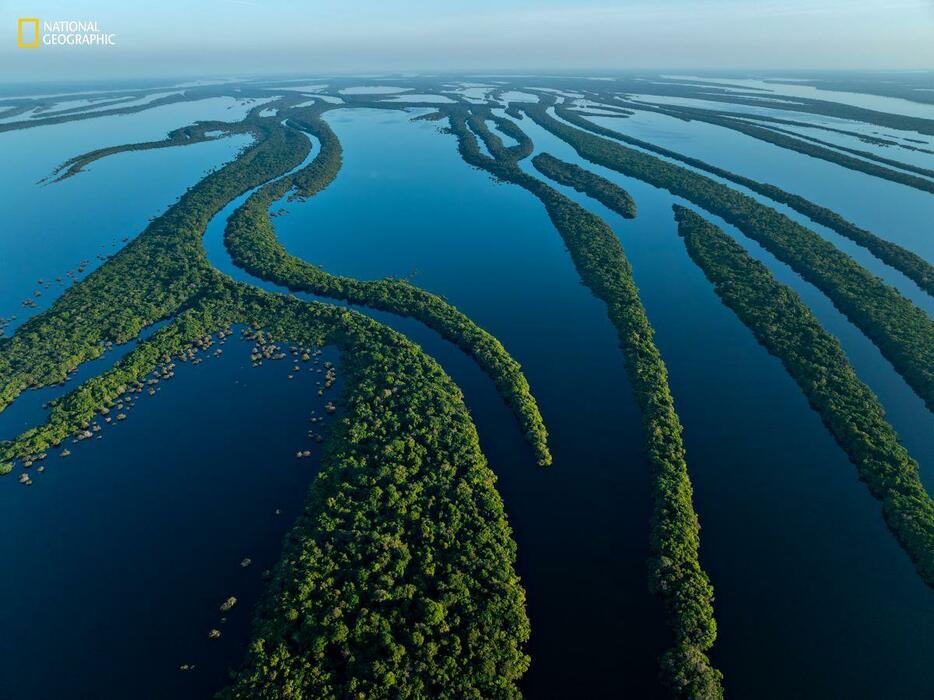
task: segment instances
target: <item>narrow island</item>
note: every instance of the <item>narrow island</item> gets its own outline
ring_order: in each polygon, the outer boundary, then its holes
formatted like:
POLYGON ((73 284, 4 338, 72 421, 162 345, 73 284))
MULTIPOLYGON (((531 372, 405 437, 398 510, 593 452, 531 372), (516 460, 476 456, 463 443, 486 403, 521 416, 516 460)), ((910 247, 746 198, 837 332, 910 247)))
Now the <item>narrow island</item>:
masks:
POLYGON ((904 274, 930 295, 934 296, 934 266, 919 255, 854 224, 830 209, 814 203, 799 195, 790 193, 776 186, 736 174, 703 161, 599 125, 581 117, 579 113, 562 105, 555 105, 555 112, 561 119, 593 133, 611 138, 686 164, 742 186, 774 201, 786 205, 817 223, 830 229, 864 247, 879 259, 904 274))
POLYGON ((881 501, 886 522, 915 564, 919 574, 929 586, 934 586, 934 503, 921 482, 918 464, 899 442, 895 431, 885 418, 883 407, 871 389, 859 379, 836 338, 826 331, 794 291, 776 280, 765 266, 754 259, 724 232, 689 209, 676 205, 674 209, 679 232, 691 257, 703 271, 724 303, 745 323, 764 347, 781 361, 857 468, 860 477, 868 486, 874 497, 881 501))
POLYGON ((571 145, 585 159, 667 190, 692 202, 732 224, 822 291, 880 350, 929 408, 934 411, 934 322, 917 306, 816 233, 752 198, 699 173, 565 124, 548 114, 546 103, 523 104, 523 109, 535 122, 571 145))
MULTIPOLYGON (((712 666, 707 655, 717 637, 713 608, 713 588, 699 561, 700 524, 692 503, 693 492, 688 472, 681 427, 668 383, 667 368, 653 340, 654 333, 633 280, 631 266, 616 235, 604 221, 542 181, 521 171, 516 162, 497 147, 487 149, 502 156, 497 159, 482 154, 473 132, 480 133, 488 144, 496 138, 483 119, 461 107, 448 109, 450 129, 456 135, 460 153, 467 163, 484 169, 500 179, 522 186, 541 200, 568 249, 583 282, 595 296, 606 303, 609 317, 617 330, 627 373, 643 417, 646 455, 653 469, 653 508, 650 542, 653 555, 649 565, 650 589, 663 601, 673 641, 660 660, 660 676, 673 696, 687 698, 722 698, 722 673, 712 666)), ((555 170, 563 168, 562 161, 549 157, 545 162, 555 170)), ((562 178, 572 178, 577 171, 563 171, 562 178)))
POLYGON ((276 283, 295 291, 304 291, 417 319, 469 354, 492 379, 519 421, 540 465, 548 466, 552 460, 547 444, 547 430, 527 381, 518 364, 497 339, 440 297, 420 289, 405 280, 391 279, 364 281, 333 275, 287 252, 278 240, 269 215, 269 206, 293 190, 295 198, 307 198, 322 190, 336 177, 341 165, 341 147, 336 135, 321 117, 322 108, 304 110, 290 120, 292 124, 312 134, 321 144, 319 152, 308 166, 292 174, 271 182, 255 192, 230 218, 225 234, 225 243, 236 265, 259 278, 276 283))

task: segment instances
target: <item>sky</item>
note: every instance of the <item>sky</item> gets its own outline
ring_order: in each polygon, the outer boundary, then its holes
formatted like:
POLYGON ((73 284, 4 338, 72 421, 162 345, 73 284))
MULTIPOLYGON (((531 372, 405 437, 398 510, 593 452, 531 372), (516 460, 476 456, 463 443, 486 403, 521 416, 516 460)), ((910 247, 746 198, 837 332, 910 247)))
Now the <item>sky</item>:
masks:
POLYGON ((417 0, 213 0, 0 0, 0 82, 283 73, 449 72, 458 71, 608 71, 632 69, 694 70, 934 69, 934 0, 472 0, 458 3, 417 0), (102 32, 115 34, 115 47, 16 47, 16 27, 20 16, 52 20, 96 20, 102 32))

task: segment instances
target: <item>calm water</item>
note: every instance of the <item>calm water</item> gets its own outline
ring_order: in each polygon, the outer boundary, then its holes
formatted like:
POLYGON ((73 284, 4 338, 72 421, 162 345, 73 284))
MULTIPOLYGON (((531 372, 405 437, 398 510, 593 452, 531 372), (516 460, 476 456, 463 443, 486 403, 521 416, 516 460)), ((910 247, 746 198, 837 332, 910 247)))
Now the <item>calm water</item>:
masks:
POLYGON ((18 317, 6 330, 10 333, 24 320, 50 305, 70 281, 67 272, 75 272, 82 261, 89 261, 82 278, 100 265, 99 255, 111 255, 124 245, 123 239, 140 233, 151 217, 158 216, 188 188, 198 182, 208 171, 232 159, 250 138, 239 136, 178 148, 121 153, 93 163, 82 174, 50 185, 36 184, 69 158, 105 146, 163 139, 169 130, 201 120, 241 120, 249 107, 229 98, 216 98, 188 104, 174 104, 131 115, 114 116, 10 132, 0 133, 0 186, 4 194, 4 225, 0 240, 0 317, 18 317), (21 302, 28 297, 36 301, 36 308, 22 307, 21 302), (37 284, 40 279, 53 285, 47 290, 37 284))
MULTIPOLYGON (((722 165, 733 172, 777 185, 837 211, 858 225, 866 227, 885 239, 894 241, 930 260, 934 260, 934 247, 924 234, 934 216, 934 198, 928 194, 777 147, 721 127, 695 123, 687 125, 662 115, 644 115, 648 120, 617 120, 614 125, 599 117, 593 121, 684 154, 722 165), (887 207, 878 207, 879 198, 891 204, 887 207)), ((906 383, 863 335, 832 309, 821 294, 790 273, 782 279, 803 294, 826 327, 840 338, 860 376, 876 392, 904 443, 921 464, 923 481, 930 490, 934 486, 934 416, 906 383)), ((721 180, 807 226, 832 242, 866 268, 892 285, 934 318, 934 299, 901 273, 887 266, 858 245, 783 205, 777 204, 755 193, 721 180)), ((592 166, 611 179, 619 176, 608 170, 592 166)), ((784 265, 777 265, 778 275, 785 275, 784 265)), ((736 230, 720 221, 724 229, 736 230)), ((747 240, 738 234, 740 242, 747 240)))
MULTIPOLYGON (((934 674, 928 662, 934 653, 934 601, 885 527, 878 506, 776 358, 771 357, 714 294, 712 287, 689 259, 676 231, 670 205, 677 200, 664 191, 580 160, 571 148, 525 120, 522 125, 541 149, 591 168, 629 190, 640 209, 635 221, 626 221, 572 190, 562 190, 601 214, 615 227, 634 266, 635 277, 671 374, 672 389, 682 421, 702 527, 702 559, 715 584, 720 633, 715 656, 726 675, 728 689, 738 697, 928 697, 934 689, 934 674), (781 659, 783 673, 774 673, 775 659, 781 659)), ((803 295, 828 329, 839 337, 859 370, 874 368, 873 378, 901 382, 873 346, 832 308, 823 296, 730 227, 705 212, 803 295)), ((927 432, 925 447, 930 455, 932 434, 927 432)))
MULTIPOLYGON (((623 370, 614 330, 603 306, 585 289, 541 205, 519 189, 500 185, 460 161, 453 138, 440 134, 434 124, 410 121, 411 115, 368 110, 329 113, 327 117, 344 145, 345 164, 336 182, 306 203, 282 203, 290 213, 273 219, 283 244, 292 252, 335 273, 367 278, 415 274, 414 283, 443 295, 495 335, 522 364, 548 424, 556 464, 546 471, 536 466, 510 413, 495 393, 492 384, 460 351, 414 323, 377 315, 417 340, 444 365, 463 389, 480 431, 482 445, 494 468, 520 548, 519 569, 529 594, 533 666, 524 686, 531 697, 605 694, 609 677, 621 691, 645 698, 657 692, 654 660, 664 640, 659 610, 646 590, 645 560, 648 553, 648 470, 641 453, 641 421, 623 370), (568 646, 567 639, 603 641, 568 646), (596 383, 584 380, 591 373, 602 378, 596 383)), ((209 255, 216 261, 222 229, 213 223, 206 236, 209 255)), ((218 259, 225 272, 245 277, 218 259)))
MULTIPOLYGON (((372 313, 423 345, 463 387, 520 546, 518 567, 529 595, 533 667, 522 684, 529 697, 657 696, 655 657, 666 642, 661 612, 646 590, 649 488, 639 417, 606 308, 583 287, 560 238, 537 200, 517 187, 498 183, 460 161, 454 138, 406 114, 356 109, 326 114, 344 146, 344 167, 333 185, 307 202, 282 203, 289 213, 272 219, 287 250, 332 272, 363 278, 412 275, 414 283, 444 296, 498 337, 522 364, 549 429, 556 464, 547 470, 536 467, 513 419, 490 382, 463 353, 414 321, 372 313)), ((317 467, 317 459, 295 460, 312 409, 321 404, 308 374, 287 382, 282 363, 249 370, 247 347, 232 339, 221 358, 179 368, 178 378, 134 408, 129 421, 104 431, 104 441, 76 446, 67 461, 54 456, 31 488, 0 479, 0 506, 13 526, 0 555, 17 584, 0 603, 0 691, 1 697, 207 697, 243 655, 251 607, 262 591, 260 572, 272 564, 317 467), (207 629, 219 625, 217 607, 230 594, 240 599, 217 641, 207 640, 207 629), (178 672, 180 663, 197 663, 194 673, 178 672)), ((575 191, 559 188, 608 220, 627 251, 671 376, 702 524, 702 559, 715 584, 720 635, 714 655, 732 697, 928 698, 934 694, 934 601, 882 522, 880 509, 792 380, 717 297, 676 234, 669 193, 585 163, 630 191, 640 207, 637 219, 627 222, 575 191)), ((133 236, 205 170, 230 159, 241 143, 225 142, 118 156, 56 186, 32 184, 68 156, 109 143, 151 138, 198 118, 236 118, 227 101, 206 117, 203 102, 110 119, 123 131, 99 132, 104 119, 0 135, 18 163, 37 142, 46 153, 27 175, 0 163, 0 178, 22 198, 54 208, 72 186, 71 203, 87 201, 85 210, 55 228, 69 252, 49 259, 59 245, 16 233, 29 225, 25 213, 0 233, 0 262, 21 255, 0 289, 0 315, 15 313, 37 278, 58 275, 123 232, 133 236), (99 193, 111 191, 119 228, 100 215, 99 193), (127 177, 141 167, 160 168, 158 177, 127 177)), ((634 123, 632 134, 799 192, 929 257, 933 252, 919 230, 931 198, 906 188, 889 189, 798 154, 786 160, 713 127, 693 139, 689 130, 705 126, 634 123), (900 208, 883 230, 871 200, 852 196, 853 188, 894 197, 900 208)), ((818 293, 729 226, 725 228, 806 299, 882 399, 929 479, 934 468, 934 430, 878 351, 818 293)), ((222 246, 223 226, 239 199, 212 221, 205 238, 210 260, 230 275, 250 280, 230 265, 222 246)), ((580 163, 572 149, 523 120, 538 149, 580 163)), ((37 392, 14 403, 0 428, 37 416, 37 392)), ((614 128, 627 128, 631 120, 606 120, 614 128)))
MULTIPOLYGON (((0 482, 0 509, 13 527, 0 544, 0 560, 14 582, 0 602, 0 695, 4 698, 205 698, 224 685, 230 667, 243 660, 253 609, 263 589, 262 573, 278 560, 284 535, 301 510, 307 487, 317 471, 321 449, 307 438, 310 412, 325 413, 315 383, 322 376, 305 371, 289 382, 287 360, 250 369, 249 344, 236 337, 223 345, 224 354, 199 366, 179 363, 174 380, 161 383, 157 396, 140 398, 125 422, 103 427, 103 440, 68 446, 74 454, 63 459, 52 449, 43 474, 32 468, 33 486, 23 487, 11 477, 0 482), (239 601, 224 623, 218 607, 232 594, 239 601), (310 449, 313 457, 299 460, 293 456, 298 449, 310 449), (213 627, 223 631, 219 641, 207 637, 213 627), (192 673, 178 670, 185 663, 196 665, 192 673), (246 556, 253 560, 248 568, 239 565, 246 556)), ((323 357, 337 360, 331 350, 323 357)))

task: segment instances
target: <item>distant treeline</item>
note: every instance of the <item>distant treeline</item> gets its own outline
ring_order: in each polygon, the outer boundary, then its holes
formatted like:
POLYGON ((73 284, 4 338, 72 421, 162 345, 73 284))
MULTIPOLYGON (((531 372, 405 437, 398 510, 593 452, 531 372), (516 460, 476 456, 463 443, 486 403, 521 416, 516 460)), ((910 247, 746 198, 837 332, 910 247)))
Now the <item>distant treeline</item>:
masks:
POLYGON ((775 201, 787 205, 817 223, 825 226, 864 247, 885 263, 900 271, 915 282, 923 290, 934 296, 934 266, 918 255, 896 244, 879 237, 869 231, 857 226, 830 209, 816 204, 798 195, 790 193, 773 185, 760 182, 713 165, 706 162, 598 125, 584 118, 576 112, 561 105, 555 105, 556 114, 566 121, 591 132, 612 138, 681 162, 735 183, 775 201))
MULTIPOLYGON (((927 192, 934 192, 934 181, 928 178, 934 177, 934 171, 883 157, 871 152, 826 143, 815 138, 781 129, 754 124, 747 120, 727 117, 708 110, 691 107, 652 105, 652 111, 683 119, 700 121, 724 127, 783 148, 834 163, 843 167, 927 192), (896 170, 876 163, 897 167, 901 170, 896 170), (909 170, 917 174, 911 174, 902 170, 909 170)), ((623 102, 631 106, 639 103, 623 102)))
POLYGON ((581 157, 667 190, 692 202, 732 224, 825 293, 844 314, 870 338, 929 407, 934 411, 934 322, 917 306, 820 236, 784 215, 748 196, 694 171, 570 126, 548 114, 546 104, 523 104, 524 111, 537 123, 574 147, 581 157))

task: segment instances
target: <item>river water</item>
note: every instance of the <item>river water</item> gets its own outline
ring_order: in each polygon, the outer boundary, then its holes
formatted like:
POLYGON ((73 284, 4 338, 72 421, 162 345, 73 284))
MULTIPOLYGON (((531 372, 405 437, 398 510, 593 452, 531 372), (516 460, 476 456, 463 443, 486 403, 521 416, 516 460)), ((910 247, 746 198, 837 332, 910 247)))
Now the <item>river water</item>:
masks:
MULTIPOLYGON (((658 696, 655 658, 667 641, 662 613, 647 591, 649 484, 640 420, 606 308, 583 287, 563 243, 537 199, 462 163, 453 137, 405 113, 354 108, 326 113, 344 148, 344 166, 332 185, 308 201, 275 203, 287 212, 272 219, 288 251, 334 273, 369 279, 396 275, 443 296, 496 336, 523 366, 549 429, 554 466, 537 468, 512 416, 490 382, 462 352, 412 320, 372 313, 420 343, 461 385, 498 483, 519 547, 518 567, 528 594, 533 666, 522 683, 528 698, 658 696)), ((298 461, 310 412, 320 405, 311 374, 288 381, 281 363, 249 369, 248 345, 233 338, 221 357, 181 368, 176 379, 134 408, 129 421, 103 431, 105 440, 77 446, 67 460, 54 456, 31 488, 0 479, 0 506, 10 526, 0 557, 16 584, 0 602, 0 694, 4 697, 207 697, 243 657, 251 608, 317 468, 317 455, 298 461), (217 606, 230 594, 240 600, 215 642, 206 633, 219 624, 217 606)), ((789 376, 716 296, 675 233, 671 194, 579 160, 573 150, 525 119, 521 123, 541 150, 588 167, 628 189, 638 202, 638 218, 627 222, 581 194, 557 187, 608 220, 625 248, 666 363, 685 438, 702 530, 702 561, 715 585, 719 638, 713 654, 733 698, 925 698, 934 693, 934 601, 882 521, 880 509, 789 376)), ((26 212, 0 232, 0 257, 9 273, 0 289, 0 316, 16 313, 38 278, 55 277, 123 235, 135 235, 208 168, 229 160, 243 142, 234 140, 117 156, 57 185, 35 185, 55 164, 89 148, 154 137, 196 119, 237 117, 229 99, 206 115, 208 101, 0 135, 20 164, 39 143, 43 158, 20 175, 13 166, 0 172, 19 200, 54 208, 59 196, 86 207, 54 229, 62 244, 36 239, 26 212), (100 213, 103 192, 115 218, 100 213), (100 133, 105 119, 123 130, 100 133)), ((811 197, 927 257, 933 252, 917 228, 931 197, 824 163, 706 125, 639 121, 629 133, 811 197), (898 214, 882 221, 867 193, 891 199, 898 214)), ((734 229, 723 227, 799 293, 843 344, 861 375, 878 392, 930 483, 934 451, 930 420, 875 348, 813 288, 734 229)), ((215 217, 204 238, 210 261, 239 280, 255 281, 228 263, 222 229, 236 202, 215 217)), ((39 414, 21 398, 8 409, 24 421, 39 414)), ((606 126, 625 129, 629 120, 606 119, 606 126)))

